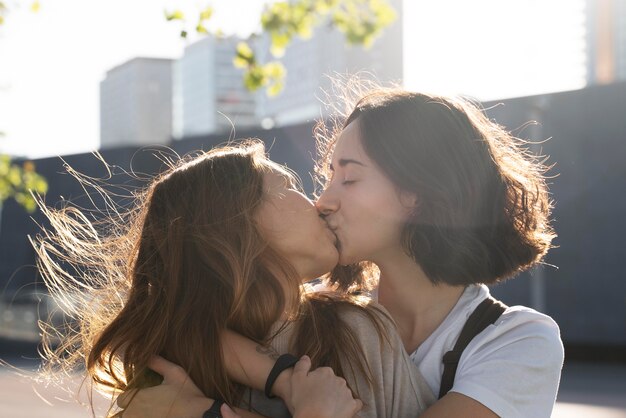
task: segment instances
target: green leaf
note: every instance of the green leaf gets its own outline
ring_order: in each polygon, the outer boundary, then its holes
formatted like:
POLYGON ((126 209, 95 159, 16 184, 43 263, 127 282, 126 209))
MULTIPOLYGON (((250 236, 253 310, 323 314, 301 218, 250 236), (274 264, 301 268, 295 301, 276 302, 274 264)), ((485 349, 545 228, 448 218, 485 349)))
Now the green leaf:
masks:
MULTIPOLYGON (((261 16, 262 30, 268 33, 271 40, 270 51, 273 56, 278 57, 284 55, 286 49, 296 36, 306 39, 313 35, 315 28, 323 24, 330 23, 343 32, 346 40, 350 44, 359 44, 369 47, 380 34, 396 17, 396 13, 386 0, 278 0, 265 6, 261 16)), ((276 61, 265 64, 258 63, 254 54, 248 44, 238 46, 236 55, 233 60, 233 65, 244 70, 243 77, 245 87, 252 91, 265 87, 269 96, 277 95, 284 87, 286 69, 276 61)))
POLYGON ((272 84, 267 88, 267 95, 270 97, 274 97, 281 93, 284 87, 284 83, 280 82, 276 82, 272 84))
POLYGON ((14 166, 11 166, 7 175, 7 178, 10 184, 14 187, 21 185, 22 181, 21 169, 17 166, 13 165, 14 166))
POLYGON ((36 202, 29 193, 25 192, 19 192, 14 197, 16 201, 30 213, 34 212, 36 208, 36 202))
POLYGON ((252 92, 256 91, 260 88, 267 82, 263 72, 262 68, 257 66, 253 66, 247 70, 244 74, 244 84, 247 89, 252 92))
POLYGON ((178 20, 184 20, 184 13, 180 10, 174 10, 176 11, 170 13, 166 11, 165 12, 165 16, 167 20, 167 21, 178 20))
POLYGON ((387 1, 383 0, 370 0, 370 6, 375 14, 380 25, 386 26, 394 22, 397 18, 397 14, 393 7, 389 5, 387 1))
POLYGON ((332 21, 335 26, 345 34, 346 39, 349 44, 360 44, 369 47, 380 34, 384 28, 396 19, 396 13, 386 0, 345 0, 342 4, 332 15, 332 21))
POLYGON ((209 33, 206 27, 204 26, 200 23, 198 23, 198 25, 196 27, 196 32, 198 33, 207 34, 209 33))
POLYGON ((0 203, 9 198, 12 197, 22 206, 30 212, 36 210, 36 204, 31 195, 30 190, 42 194, 47 192, 48 185, 44 177, 35 172, 35 164, 30 161, 26 161, 21 165, 11 163, 11 158, 7 155, 0 155, 0 203))
POLYGON ((11 160, 10 156, 6 155, 0 155, 0 178, 7 176, 10 168, 11 160))
POLYGON ((284 78, 286 74, 286 70, 282 63, 278 62, 279 61, 276 61, 265 64, 264 69, 265 72, 268 77, 274 79, 280 79, 284 78))
POLYGON ((316 0, 314 4, 314 7, 317 12, 321 14, 327 14, 332 8, 336 7, 338 1, 328 0, 316 0))
POLYGON ((40 194, 44 194, 47 193, 48 189, 48 184, 46 180, 43 177, 39 176, 34 182, 31 188, 33 190, 40 194))
POLYGON ((233 59, 233 65, 237 68, 246 68, 249 66, 249 62, 246 60, 238 56, 235 56, 233 59))
POLYGON ((212 6, 211 8, 210 5, 200 12, 200 17, 199 17, 201 21, 207 20, 211 18, 213 14, 214 10, 212 6))
POLYGON ((248 62, 248 63, 252 63, 253 62, 255 58, 254 53, 252 49, 248 43, 244 42, 239 42, 236 48, 236 51, 237 57, 248 62))
POLYGON ((274 57, 282 57, 288 44, 291 42, 291 35, 284 33, 280 33, 274 32, 271 36, 271 46, 270 51, 274 57))

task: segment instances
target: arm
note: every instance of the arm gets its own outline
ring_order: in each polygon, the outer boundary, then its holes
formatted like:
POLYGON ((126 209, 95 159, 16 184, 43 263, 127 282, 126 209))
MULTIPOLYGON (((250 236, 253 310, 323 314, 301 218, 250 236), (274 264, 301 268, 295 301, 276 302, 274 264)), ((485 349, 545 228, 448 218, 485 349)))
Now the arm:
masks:
MULTIPOLYGON (((141 418, 149 416, 161 416, 186 418, 201 417, 203 413, 211 407, 214 401, 205 397, 181 367, 167 361, 160 357, 154 357, 149 364, 150 368, 163 376, 164 380, 160 385, 144 389, 124 393, 118 397, 117 402, 118 407, 123 408, 123 418, 141 418)), ((263 416, 238 408, 230 409, 227 405, 223 405, 221 409, 224 418, 254 418, 263 416)))
POLYGON ((498 418, 498 415, 479 402, 469 397, 459 393, 454 392, 450 392, 443 397, 421 414, 419 418, 431 418, 456 417, 466 416, 476 418, 498 418))
MULTIPOLYGON (((435 398, 419 371, 405 351, 400 337, 396 330, 395 325, 382 306, 376 305, 372 312, 380 321, 383 329, 388 331, 388 339, 380 340, 374 323, 362 312, 356 309, 345 309, 340 312, 341 318, 349 327, 354 338, 359 341, 365 357, 365 362, 372 374, 373 386, 370 386, 368 380, 353 363, 354 359, 346 358, 341 361, 350 387, 355 390, 365 405, 359 416, 363 418, 378 417, 415 416, 435 402, 435 398)), ((278 354, 269 348, 267 353, 260 353, 265 349, 234 333, 225 338, 225 351, 236 353, 226 362, 235 363, 232 359, 237 358, 239 370, 233 370, 233 363, 227 366, 229 374, 237 381, 246 376, 249 380, 242 382, 262 391, 266 378, 278 354), (264 367, 258 364, 268 362, 264 367)), ((287 392, 276 383, 274 392, 278 394, 287 392)), ((283 383, 289 390, 289 382, 292 377, 285 376, 283 383)), ((278 344, 277 348, 281 350, 285 348, 278 344)))
MULTIPOLYGON (((158 386, 122 394, 117 401, 119 407, 124 409, 123 418, 140 418, 148 416, 165 416, 173 418, 200 418, 204 412, 212 406, 213 400, 205 397, 181 367, 167 361, 159 356, 151 360, 149 367, 164 377, 163 383, 158 386)), ((362 408, 361 401, 353 398, 351 391, 347 388, 345 380, 338 378, 330 368, 320 368, 310 372, 311 363, 309 358, 305 356, 296 365, 292 373, 291 385, 292 401, 295 406, 294 418, 351 418, 362 408)), ((235 407, 235 412, 242 418, 260 417, 260 415, 235 407)), ((223 418, 237 418, 223 406, 221 412, 227 411, 223 418)))
MULTIPOLYGON (((134 411, 141 412, 138 416, 152 416, 158 411, 169 411, 174 417, 189 413, 198 417, 213 404, 213 400, 204 397, 199 390, 188 377, 184 370, 160 357, 155 357, 148 367, 165 377, 164 382, 158 386, 141 390, 131 406, 124 415, 132 418, 134 411), (182 407, 177 400, 176 395, 179 391, 185 394, 185 402, 182 407)), ((245 386, 262 391, 264 390, 265 381, 279 355, 272 347, 264 347, 227 329, 223 334, 222 349, 228 374, 232 379, 245 386)), ((292 369, 287 369, 278 376, 273 387, 273 394, 284 400, 293 414, 293 408, 291 401, 291 385, 292 369)), ((121 395, 118 405, 125 408, 129 406, 130 401, 136 392, 121 395)), ((246 416, 246 411, 238 410, 239 415, 246 416)))
MULTIPOLYGON (((245 386, 262 391, 264 390, 265 382, 279 355, 272 347, 262 346, 234 332, 227 330, 223 335, 223 352, 227 371, 230 377, 237 382, 245 386)), ((289 410, 293 412, 293 405, 291 405, 291 385, 292 369, 287 369, 278 376, 272 389, 272 394, 281 398, 287 405, 289 410)))

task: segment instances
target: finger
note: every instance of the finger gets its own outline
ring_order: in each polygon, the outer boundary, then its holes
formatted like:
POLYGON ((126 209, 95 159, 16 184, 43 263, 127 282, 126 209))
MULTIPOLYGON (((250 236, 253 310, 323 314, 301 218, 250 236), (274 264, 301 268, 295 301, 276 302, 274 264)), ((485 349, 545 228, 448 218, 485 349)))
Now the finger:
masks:
POLYGON ((354 413, 356 414, 356 413, 360 412, 363 407, 363 402, 359 399, 355 399, 356 403, 355 409, 354 413))
POLYGON ((148 363, 148 367, 159 374, 163 376, 165 382, 169 383, 175 381, 182 383, 187 377, 186 373, 178 365, 167 360, 160 356, 152 356, 148 363))
POLYGON ((242 418, 232 410, 228 405, 224 403, 221 407, 220 410, 221 414, 223 418, 242 418))
POLYGON ((325 366, 324 367, 320 367, 316 369, 315 370, 316 373, 324 376, 327 377, 335 376, 334 370, 332 368, 325 366))
POLYGON ((116 402, 118 407, 122 408, 123 409, 127 408, 130 402, 131 401, 138 390, 139 389, 134 389, 124 392, 118 396, 116 402))
POLYGON ((294 373, 293 371, 294 376, 306 376, 308 373, 311 367, 311 360, 308 356, 304 355, 300 359, 296 364, 294 368, 294 373))

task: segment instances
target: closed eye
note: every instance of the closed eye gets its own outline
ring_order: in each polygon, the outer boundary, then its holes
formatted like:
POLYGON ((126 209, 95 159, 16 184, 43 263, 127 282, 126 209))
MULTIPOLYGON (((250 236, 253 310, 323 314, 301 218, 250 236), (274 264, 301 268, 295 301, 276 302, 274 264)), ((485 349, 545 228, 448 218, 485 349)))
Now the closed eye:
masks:
POLYGON ((348 185, 352 184, 356 182, 356 180, 344 180, 343 182, 342 180, 342 185, 348 185))

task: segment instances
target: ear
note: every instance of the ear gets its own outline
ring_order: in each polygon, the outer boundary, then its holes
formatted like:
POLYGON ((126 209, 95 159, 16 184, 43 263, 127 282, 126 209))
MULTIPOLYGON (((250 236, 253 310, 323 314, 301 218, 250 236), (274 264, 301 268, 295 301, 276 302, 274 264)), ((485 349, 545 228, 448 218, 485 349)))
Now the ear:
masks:
POLYGON ((399 196, 401 205, 406 208, 409 214, 414 214, 420 205, 420 201, 416 193, 412 192, 405 191, 401 191, 399 196))

